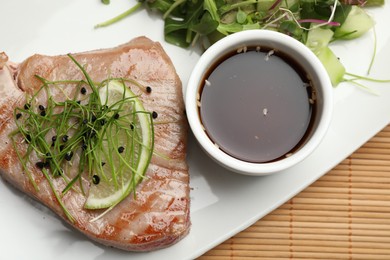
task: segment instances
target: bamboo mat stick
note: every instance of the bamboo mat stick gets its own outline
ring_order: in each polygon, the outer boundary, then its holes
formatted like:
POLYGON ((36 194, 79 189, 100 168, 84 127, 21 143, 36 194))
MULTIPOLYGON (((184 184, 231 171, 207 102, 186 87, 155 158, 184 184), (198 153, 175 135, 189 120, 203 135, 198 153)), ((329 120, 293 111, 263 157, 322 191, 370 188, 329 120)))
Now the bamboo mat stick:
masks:
MULTIPOLYGON (((294 218, 300 216, 311 216, 316 217, 321 216, 344 217, 353 218, 353 220, 357 220, 361 218, 365 218, 369 219, 373 221, 376 219, 390 219, 390 212, 380 212, 378 215, 378 212, 370 212, 348 211, 335 211, 315 210, 294 210, 292 214, 294 218)), ((288 210, 279 208, 274 211, 273 214, 270 214, 264 217, 263 220, 270 219, 279 216, 287 216, 291 217, 291 210, 288 210)))
POLYGON ((388 138, 390 134, 390 132, 386 129, 384 129, 374 137, 372 138, 372 142, 376 142, 377 140, 377 138, 382 138, 385 140, 380 139, 379 143, 380 142, 386 141, 390 140, 388 138))
POLYGON ((356 151, 357 152, 361 152, 365 150, 363 149, 372 148, 377 148, 381 149, 386 148, 386 149, 390 148, 390 142, 386 143, 388 142, 373 142, 371 139, 371 141, 365 144, 364 147, 361 148, 356 151))
MULTIPOLYGON (((346 225, 344 228, 334 228, 326 227, 322 228, 308 227, 295 227, 292 229, 289 227, 262 226, 261 226, 259 227, 251 227, 246 231, 249 233, 244 236, 247 237, 254 237, 256 232, 264 232, 272 234, 277 233, 283 233, 287 232, 288 233, 292 232, 294 234, 312 234, 333 235, 349 235, 350 231, 346 225)), ((381 237, 389 237, 389 230, 382 230, 360 229, 354 229, 352 234, 359 236, 376 236, 379 242, 381 237)))
POLYGON ((343 176, 327 175, 320 179, 318 182, 326 181, 329 182, 341 182, 345 184, 345 187, 349 187, 350 184, 359 183, 364 183, 368 185, 372 183, 377 183, 388 184, 390 181, 390 176, 388 177, 378 177, 372 178, 372 176, 343 176), (352 183, 347 183, 350 182, 352 183))
POLYGON ((387 125, 382 131, 375 135, 378 137, 390 137, 390 129, 387 125))
POLYGON ((376 155, 378 154, 389 155, 388 150, 390 147, 390 143, 388 143, 384 146, 381 146, 380 143, 378 143, 370 146, 366 146, 359 149, 354 153, 354 155, 361 154, 367 154, 376 155))
POLYGON ((350 166, 346 165, 341 165, 337 166, 339 170, 340 169, 343 169, 342 167, 350 172, 362 171, 366 171, 373 172, 373 174, 375 174, 379 172, 383 174, 384 173, 386 173, 390 171, 390 166, 383 166, 377 165, 373 163, 371 166, 363 165, 354 165, 350 166))
MULTIPOLYGON (((390 142, 390 131, 388 129, 384 129, 376 135, 369 141, 371 143, 369 144, 382 143, 386 143, 390 142)), ((364 146, 365 148, 365 145, 364 146)))
POLYGON ((390 124, 349 157, 344 160, 332 170, 296 196, 245 230, 200 257, 201 260, 236 259, 274 259, 383 259, 390 260, 390 124))
MULTIPOLYGON (((222 250, 226 250, 232 248, 235 250, 270 251, 279 251, 288 250, 291 248, 295 252, 307 252, 330 253, 344 253, 348 251, 350 244, 345 242, 343 247, 341 244, 335 246, 332 244, 327 245, 323 243, 322 244, 316 243, 318 244, 309 245, 308 241, 303 241, 308 244, 302 244, 302 240, 299 244, 295 243, 292 245, 289 243, 284 245, 276 244, 265 244, 261 243, 255 244, 239 244, 235 243, 227 244, 222 244, 215 249, 222 250)), ((364 248, 360 246, 364 243, 353 243, 351 246, 355 248, 354 253, 373 254, 390 254, 390 249, 386 246, 382 244, 382 247, 378 246, 378 243, 366 243, 364 248)))
MULTIPOLYGON (((379 254, 350 254, 347 249, 345 253, 312 252, 297 252, 285 250, 275 251, 266 251, 244 250, 237 250, 232 254, 229 253, 230 250, 216 250, 210 252, 210 256, 214 255, 219 257, 222 256, 224 257, 218 259, 264 259, 264 257, 272 258, 289 259, 350 259, 362 259, 366 260, 368 259, 372 260, 381 259, 388 260, 388 255, 379 254)), ((202 259, 214 259, 206 257, 202 259)))
POLYGON ((297 234, 289 235, 287 238, 285 234, 269 234, 259 233, 255 236, 248 237, 246 236, 238 236, 233 239, 228 240, 224 243, 216 247, 220 249, 221 246, 225 246, 228 244, 268 244, 270 243, 277 244, 302 245, 300 244, 313 245, 318 245, 332 247, 353 247, 366 248, 364 247, 375 248, 379 247, 382 248, 389 248, 390 239, 386 237, 381 238, 380 242, 378 242, 378 238, 373 236, 340 235, 329 235, 307 234, 297 234))
POLYGON ((356 232, 360 232, 365 234, 367 230, 370 232, 372 231, 377 233, 375 234, 379 234, 390 235, 390 225, 386 224, 357 223, 339 222, 315 222, 291 221, 271 221, 263 220, 260 225, 249 229, 255 232, 255 230, 262 231, 264 227, 267 228, 288 228, 294 233, 295 230, 300 230, 304 229, 311 230, 331 230, 335 232, 339 232, 333 230, 339 230, 341 229, 340 233, 347 231, 349 232, 349 229, 353 229, 355 233, 356 232))
MULTIPOLYGON (((349 247, 349 243, 353 243, 354 246, 362 247, 377 248, 382 248, 389 249, 388 244, 390 241, 390 239, 384 239, 380 242, 377 242, 377 238, 373 237, 361 236, 352 236, 352 240, 347 236, 327 236, 322 239, 318 236, 311 235, 305 234, 294 234, 294 245, 307 245, 316 246, 320 244, 322 246, 349 247)), ((256 245, 260 244, 269 245, 267 244, 280 245, 291 245, 292 243, 290 237, 271 237, 273 238, 257 236, 259 237, 248 238, 244 237, 238 237, 226 241, 227 243, 219 245, 216 248, 220 249, 228 244, 243 244, 247 245, 256 244, 256 245)))
MULTIPOLYGON (((292 244, 300 235, 310 235, 315 236, 319 234, 322 235, 317 238, 321 241, 326 241, 328 236, 339 236, 345 237, 346 235, 351 245, 353 237, 357 237, 361 238, 361 241, 367 242, 371 240, 372 236, 376 238, 376 242, 381 243, 385 243, 388 239, 388 230, 382 230, 354 229, 352 233, 348 228, 343 229, 339 228, 314 228, 306 227, 296 228, 290 229, 286 227, 261 227, 261 230, 258 228, 249 229, 247 232, 251 232, 250 233, 237 237, 257 238, 256 232, 263 232, 268 234, 271 239, 278 234, 288 232, 292 232, 289 238, 292 244)), ((388 242, 386 242, 388 248, 388 242)))
MULTIPOLYGON (((312 222, 316 223, 316 222, 339 223, 349 223, 352 216, 348 215, 344 216, 310 216, 294 215, 293 217, 290 215, 278 215, 274 214, 267 217, 263 218, 263 223, 267 221, 272 221, 291 222, 312 222)), ((390 226, 390 218, 364 218, 360 217, 360 218, 353 217, 353 223, 360 224, 382 224, 390 226)))
MULTIPOLYGON (((346 209, 345 205, 329 205, 323 204, 325 205, 318 205, 308 204, 306 205, 296 205, 294 206, 294 210, 319 210, 340 211, 345 211, 346 209)), ((376 212, 380 213, 384 212, 388 213, 390 212, 390 208, 388 207, 365 206, 364 206, 355 206, 353 211, 366 212, 376 212)), ((282 205, 280 208, 286 209, 290 209, 290 206, 286 205, 282 205)))
POLYGON ((368 170, 370 166, 370 165, 385 166, 390 166, 390 161, 386 160, 375 159, 371 160, 367 159, 353 159, 354 154, 349 158, 352 158, 353 165, 360 166, 358 165, 367 167, 368 170))
POLYGON ((301 204, 328 205, 347 205, 351 204, 354 206, 369 206, 386 207, 390 207, 390 201, 382 200, 360 200, 354 199, 340 198, 336 199, 320 198, 306 198, 298 197, 298 196, 294 198, 294 204, 301 204))
MULTIPOLYGON (((354 195, 355 196, 360 194, 363 195, 390 195, 390 189, 378 189, 362 188, 342 187, 331 187, 315 186, 313 185, 307 188, 306 187, 305 193, 316 193, 337 194, 343 194, 350 193, 354 195)), ((297 194, 300 195, 302 194, 297 194)))
POLYGON ((356 200, 361 201, 375 201, 380 203, 380 201, 386 201, 386 202, 390 201, 390 195, 380 194, 363 194, 355 193, 352 195, 352 193, 348 194, 338 192, 336 193, 326 193, 322 191, 320 192, 312 191, 314 192, 307 192, 299 194, 296 198, 305 198, 310 199, 308 198, 323 199, 336 199, 352 197, 356 200))
MULTIPOLYGON (((363 176, 376 177, 384 177, 388 178, 389 176, 387 172, 383 171, 376 171, 370 170, 364 171, 366 170, 360 170, 354 169, 352 178, 353 177, 363 176)), ((349 173, 347 172, 350 170, 346 169, 342 169, 341 167, 338 167, 332 170, 332 174, 335 176, 344 176, 349 173)))
MULTIPOLYGON (((360 183, 356 182, 358 183, 352 183, 351 186, 355 188, 362 188, 381 189, 389 189, 389 184, 387 183, 360 183)), ((325 181, 321 180, 323 181, 314 182, 316 183, 312 184, 313 187, 345 187, 345 182, 340 182, 342 181, 337 182, 333 182, 325 181)))

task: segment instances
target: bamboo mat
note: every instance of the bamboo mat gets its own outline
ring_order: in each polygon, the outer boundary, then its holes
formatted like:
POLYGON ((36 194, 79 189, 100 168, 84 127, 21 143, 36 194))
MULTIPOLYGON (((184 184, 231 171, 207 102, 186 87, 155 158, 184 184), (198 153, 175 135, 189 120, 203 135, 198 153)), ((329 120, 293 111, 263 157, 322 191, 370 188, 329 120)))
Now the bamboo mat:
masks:
POLYGON ((349 157, 317 181, 290 200, 245 230, 211 250, 198 259, 204 260, 225 259, 390 259, 390 124, 349 157))

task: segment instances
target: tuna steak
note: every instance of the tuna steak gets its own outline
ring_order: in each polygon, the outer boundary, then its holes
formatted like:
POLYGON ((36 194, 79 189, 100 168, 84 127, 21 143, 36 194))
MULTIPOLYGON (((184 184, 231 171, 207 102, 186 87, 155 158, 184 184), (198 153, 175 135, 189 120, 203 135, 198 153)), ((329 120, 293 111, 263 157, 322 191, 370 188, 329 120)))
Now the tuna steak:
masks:
MULTIPOLYGON (((154 144, 154 153, 145 178, 137 187, 135 196, 130 195, 106 214, 95 220, 103 210, 88 210, 83 207, 87 196, 71 189, 61 199, 74 218, 74 221, 70 221, 54 196, 53 192, 39 168, 31 166, 29 170, 33 176, 39 189, 34 188, 31 182, 24 172, 9 136, 16 128, 14 111, 16 107, 22 107, 26 102, 26 93, 34 93, 42 84, 35 75, 50 81, 67 80, 81 80, 85 77, 67 55, 55 56, 34 55, 19 64, 10 63, 4 53, 0 53, 0 174, 7 181, 22 191, 31 196, 52 210, 72 226, 93 240, 105 245, 131 251, 149 251, 169 246, 177 242, 189 232, 190 223, 189 214, 189 175, 186 157, 187 121, 185 117, 181 82, 170 59, 159 44, 144 37, 139 37, 126 44, 114 48, 74 54, 72 56, 82 65, 93 80, 99 82, 109 77, 132 79, 149 88, 145 90, 134 86, 129 86, 133 92, 140 96, 146 110, 155 111, 154 144)), ((53 186, 60 192, 66 186, 62 178, 53 178, 53 186)), ((17 149, 26 150, 26 143, 19 142, 17 149)), ((83 178, 83 182, 91 185, 89 180, 83 178)), ((55 95, 64 95, 61 91, 55 95)))

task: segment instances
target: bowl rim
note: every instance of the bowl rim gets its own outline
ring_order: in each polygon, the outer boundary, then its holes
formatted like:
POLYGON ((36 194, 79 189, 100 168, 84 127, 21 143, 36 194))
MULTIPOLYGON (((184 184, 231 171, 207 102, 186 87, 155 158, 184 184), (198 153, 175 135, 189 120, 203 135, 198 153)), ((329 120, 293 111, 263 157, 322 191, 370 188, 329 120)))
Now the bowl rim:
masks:
POLYGON ((320 143, 328 130, 331 121, 333 109, 333 88, 326 70, 320 61, 311 50, 302 43, 291 37, 281 33, 273 31, 256 29, 238 32, 225 37, 220 40, 208 48, 201 56, 194 68, 190 76, 186 90, 185 97, 185 102, 187 117, 190 127, 195 137, 202 148, 209 156, 223 166, 233 171, 247 175, 260 176, 282 171, 300 162, 310 155, 320 143), (203 129, 198 110, 198 106, 197 102, 199 89, 201 84, 200 81, 210 65, 211 65, 222 55, 230 51, 255 42, 257 43, 264 42, 275 44, 275 46, 287 48, 281 51, 287 51, 290 56, 298 56, 304 58, 307 65, 302 65, 303 69, 307 70, 309 65, 318 78, 320 85, 323 103, 318 125, 312 135, 304 145, 296 152, 290 156, 273 162, 257 163, 243 161, 229 155, 218 148, 214 144, 203 129))

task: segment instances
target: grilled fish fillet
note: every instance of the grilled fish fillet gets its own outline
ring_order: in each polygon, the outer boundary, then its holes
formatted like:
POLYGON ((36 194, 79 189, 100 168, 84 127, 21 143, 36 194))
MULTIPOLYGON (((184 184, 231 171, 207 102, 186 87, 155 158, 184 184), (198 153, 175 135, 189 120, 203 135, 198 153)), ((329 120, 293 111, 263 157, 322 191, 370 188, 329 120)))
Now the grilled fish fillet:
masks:
MULTIPOLYGON (((145 178, 136 188, 136 197, 130 195, 110 211, 96 220, 91 221, 103 212, 99 210, 88 210, 83 207, 87 196, 70 189, 63 198, 63 202, 74 218, 74 222, 69 221, 56 199, 47 181, 40 170, 33 166, 29 169, 39 187, 39 192, 34 188, 23 170, 9 137, 10 133, 16 129, 13 112, 16 106, 23 107, 26 101, 26 93, 32 93, 40 88, 42 84, 34 75, 38 75, 50 81, 67 80, 80 80, 84 78, 80 70, 66 55, 58 56, 34 55, 19 64, 8 62, 5 53, 0 54, 0 174, 5 180, 42 203, 52 210, 76 229, 92 239, 102 244, 130 251, 148 251, 166 247, 177 242, 189 232, 190 225, 189 210, 189 175, 186 154, 187 123, 185 118, 181 84, 171 61, 160 45, 144 37, 138 37, 126 44, 114 48, 74 54, 72 56, 83 66, 94 81, 99 82, 109 77, 133 79, 145 86, 151 87, 151 94, 134 87, 132 91, 140 96, 146 110, 157 112, 158 116, 155 126, 154 153, 145 178)), ((62 178, 55 178, 53 182, 59 193, 66 186, 62 178)), ((17 149, 26 149, 26 144, 21 142, 17 149)), ((83 179, 88 184, 89 180, 83 179)))

